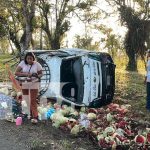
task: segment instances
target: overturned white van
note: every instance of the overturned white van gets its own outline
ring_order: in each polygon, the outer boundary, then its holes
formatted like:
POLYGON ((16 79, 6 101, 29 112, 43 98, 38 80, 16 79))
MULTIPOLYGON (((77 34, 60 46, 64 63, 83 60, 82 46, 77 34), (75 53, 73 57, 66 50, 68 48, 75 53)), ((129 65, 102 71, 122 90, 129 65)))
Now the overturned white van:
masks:
POLYGON ((106 53, 102 53, 98 52, 72 48, 72 49, 47 50, 29 50, 35 54, 38 61, 43 67, 43 76, 41 79, 40 95, 52 99, 61 100, 66 103, 77 106, 99 107, 103 105, 107 104, 111 102, 113 98, 115 89, 115 65, 110 55, 106 53))

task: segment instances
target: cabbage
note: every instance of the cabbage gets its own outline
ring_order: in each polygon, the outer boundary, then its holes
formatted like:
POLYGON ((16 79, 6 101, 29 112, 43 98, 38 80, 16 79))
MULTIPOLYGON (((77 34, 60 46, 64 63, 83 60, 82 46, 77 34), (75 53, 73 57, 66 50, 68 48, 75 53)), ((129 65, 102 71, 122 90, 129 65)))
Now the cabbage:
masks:
POLYGON ((41 114, 45 114, 47 112, 47 108, 39 106, 40 107, 37 107, 38 112, 41 114))
POLYGON ((99 134, 97 137, 98 141, 101 139, 104 139, 105 138, 103 134, 99 134))
POLYGON ((116 130, 112 127, 107 127, 104 132, 104 134, 105 132, 107 136, 109 133, 109 135, 114 133, 115 131, 116 130))
POLYGON ((46 113, 47 112, 47 108, 42 108, 42 114, 46 113))
MULTIPOLYGON (((38 106, 37 109, 40 114, 41 114, 42 110, 42 107, 40 106, 38 106)), ((23 101, 22 100, 22 102, 23 102, 23 101)))
POLYGON ((68 123, 68 118, 61 116, 57 114, 55 115, 51 115, 54 117, 50 117, 53 119, 53 126, 56 126, 54 127, 59 128, 61 124, 62 125, 66 123, 67 121, 68 123))
POLYGON ((72 115, 76 117, 79 116, 79 113, 76 111, 73 112, 69 114, 72 115))
POLYGON ((82 112, 86 112, 86 107, 81 107, 80 111, 82 112))
POLYGON ((7 87, 2 88, 0 89, 0 93, 2 93, 6 95, 9 95, 9 91, 7 87))
POLYGON ((56 112, 52 114, 50 118, 54 123, 57 119, 57 118, 62 117, 64 116, 59 112, 56 112))
POLYGON ((60 114, 64 116, 69 114, 69 110, 67 109, 62 109, 58 111, 58 112, 62 113, 60 114))
POLYGON ((89 113, 87 116, 87 117, 89 120, 93 120, 96 119, 96 114, 94 113, 89 113))
POLYGON ((71 110, 73 113, 74 111, 74 110, 72 111, 72 109, 71 107, 68 107, 65 105, 62 106, 63 109, 60 109, 56 111, 59 112, 64 116, 65 116, 70 114, 71 110))
POLYGON ((108 122, 111 122, 113 119, 113 117, 109 112, 106 117, 108 122))
POLYGON ((75 125, 71 130, 71 134, 77 135, 78 134, 80 130, 80 126, 79 125, 75 125))

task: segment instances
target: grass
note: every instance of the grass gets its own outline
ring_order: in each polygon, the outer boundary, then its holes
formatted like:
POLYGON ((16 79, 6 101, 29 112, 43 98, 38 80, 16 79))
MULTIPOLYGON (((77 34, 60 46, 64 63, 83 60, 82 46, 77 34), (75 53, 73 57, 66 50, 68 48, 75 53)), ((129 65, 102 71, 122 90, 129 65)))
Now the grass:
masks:
POLYGON ((132 107, 132 112, 138 113, 139 114, 143 114, 143 119, 146 118, 150 118, 149 115, 150 115, 146 110, 145 105, 146 107, 146 85, 144 84, 145 74, 146 74, 145 67, 144 63, 140 60, 138 62, 138 72, 134 72, 128 71, 125 70, 125 65, 126 67, 127 61, 124 59, 122 59, 121 64, 121 66, 119 60, 115 62, 116 64, 116 88, 114 100, 117 103, 123 104, 126 103, 130 104, 132 107))
MULTIPOLYGON (((6 67, 4 63, 5 62, 6 62, 15 56, 8 54, 4 54, 6 55, 0 55, 0 82, 4 81, 8 81, 8 73, 6 69, 6 67)), ((18 60, 13 59, 15 60, 9 61, 11 62, 6 63, 10 68, 14 73, 15 67, 16 66, 11 66, 18 60)))

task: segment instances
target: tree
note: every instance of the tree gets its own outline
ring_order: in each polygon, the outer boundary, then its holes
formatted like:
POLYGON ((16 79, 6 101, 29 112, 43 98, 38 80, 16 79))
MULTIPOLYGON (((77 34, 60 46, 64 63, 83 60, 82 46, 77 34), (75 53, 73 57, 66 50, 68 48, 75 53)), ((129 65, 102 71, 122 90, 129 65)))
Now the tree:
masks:
POLYGON ((109 52, 113 58, 116 58, 114 57, 118 55, 116 54, 120 51, 123 51, 122 41, 119 39, 121 39, 119 35, 118 37, 117 35, 113 33, 113 29, 109 28, 105 25, 101 24, 102 25, 95 25, 95 29, 96 29, 106 37, 102 38, 100 42, 104 45, 103 48, 109 52))
POLYGON ((21 51, 25 50, 29 48, 32 36, 33 28, 34 24, 35 8, 36 0, 31 0, 33 1, 27 0, 8 0, 6 1, 0 0, 1 4, 1 8, 0 10, 3 12, 5 12, 5 14, 1 14, 1 17, 3 21, 1 24, 4 28, 5 26, 5 32, 6 32, 8 37, 14 44, 19 51, 21 51))
POLYGON ((124 44, 126 52, 127 55, 129 59, 128 64, 126 69, 128 70, 135 71, 137 70, 137 59, 140 55, 143 60, 144 60, 144 56, 145 52, 150 45, 150 22, 149 17, 150 19, 150 1, 148 0, 106 0, 107 1, 112 4, 116 4, 119 12, 122 24, 124 24, 128 29, 128 30, 125 37, 124 44), (135 8, 138 7, 138 9, 135 8))
POLYGON ((41 17, 43 18, 41 28, 46 32, 49 42, 50 47, 51 45, 51 49, 58 49, 60 48, 60 44, 63 38, 65 33, 69 30, 71 26, 70 23, 71 18, 77 16, 77 17, 81 17, 81 15, 83 15, 85 10, 90 10, 90 9, 96 2, 96 0, 78 0, 74 1, 64 0, 56 0, 52 2, 48 2, 47 0, 39 0, 38 6, 42 13, 42 15, 41 17))
POLYGON ((78 48, 90 50, 99 50, 99 42, 91 43, 93 42, 93 38, 89 36, 87 36, 81 37, 80 35, 76 35, 75 38, 75 42, 73 46, 73 47, 78 48))
POLYGON ((36 0, 22 0, 22 6, 23 20, 24 24, 23 22, 23 34, 20 40, 21 50, 25 50, 29 48, 29 45, 31 41, 32 37, 33 28, 34 24, 35 10, 35 8, 36 0))

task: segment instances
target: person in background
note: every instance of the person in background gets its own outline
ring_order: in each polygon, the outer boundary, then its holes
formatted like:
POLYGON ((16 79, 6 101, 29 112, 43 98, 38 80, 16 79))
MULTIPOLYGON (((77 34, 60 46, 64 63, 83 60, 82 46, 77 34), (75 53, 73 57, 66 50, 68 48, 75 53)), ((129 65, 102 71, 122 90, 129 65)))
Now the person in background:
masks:
POLYGON ((146 108, 150 113, 150 49, 148 49, 147 54, 147 72, 145 77, 146 89, 147 94, 146 101, 146 108))
POLYGON ((31 122, 33 123, 37 123, 38 121, 37 100, 36 102, 36 100, 38 95, 39 89, 39 80, 42 76, 42 66, 36 61, 35 56, 32 52, 27 52, 23 61, 20 62, 16 69, 15 74, 16 76, 20 77, 21 84, 22 88, 23 99, 26 100, 28 105, 29 111, 31 118, 31 122))

